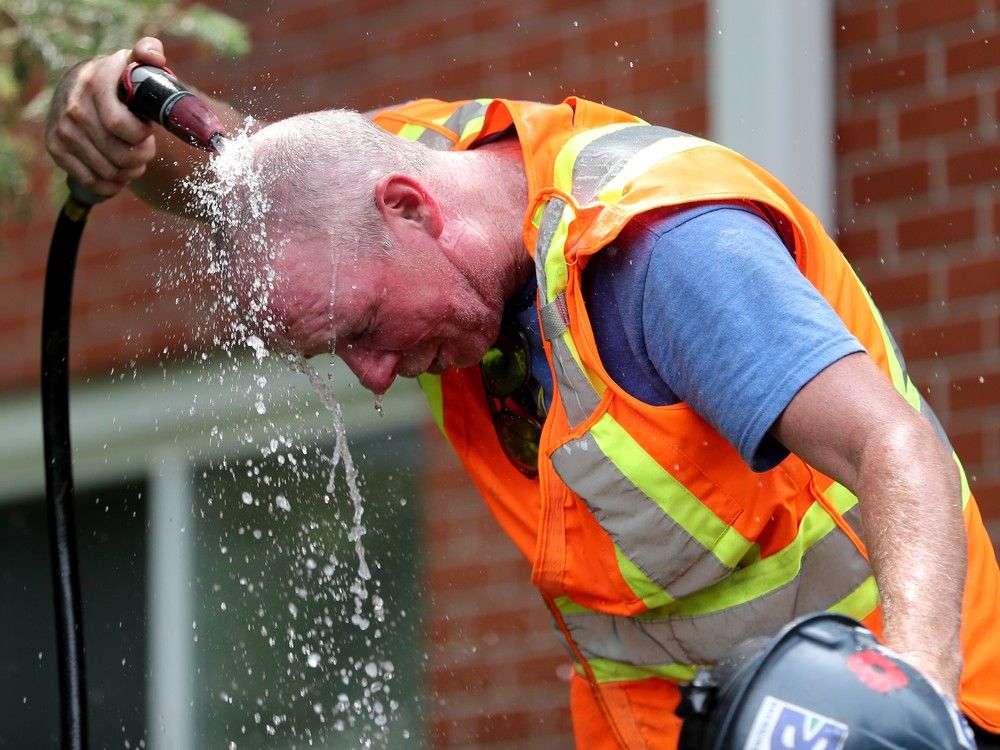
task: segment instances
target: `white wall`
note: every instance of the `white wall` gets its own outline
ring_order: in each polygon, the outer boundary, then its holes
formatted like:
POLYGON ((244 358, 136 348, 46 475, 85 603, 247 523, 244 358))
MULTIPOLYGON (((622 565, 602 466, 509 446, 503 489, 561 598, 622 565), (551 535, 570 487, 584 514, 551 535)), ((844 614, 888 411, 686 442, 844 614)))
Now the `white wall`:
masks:
POLYGON ((709 101, 711 138, 749 157, 776 175, 819 217, 829 232, 834 231, 834 184, 835 141, 833 15, 831 0, 709 0, 709 101))

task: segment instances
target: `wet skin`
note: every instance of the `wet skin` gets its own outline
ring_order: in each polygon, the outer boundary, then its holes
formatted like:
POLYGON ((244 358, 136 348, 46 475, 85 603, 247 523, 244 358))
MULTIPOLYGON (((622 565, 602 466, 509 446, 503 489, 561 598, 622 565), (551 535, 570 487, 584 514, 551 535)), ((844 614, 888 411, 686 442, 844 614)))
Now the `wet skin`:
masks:
POLYGON ((364 387, 378 394, 388 389, 396 376, 412 377, 425 372, 440 373, 449 368, 467 366, 478 362, 497 335, 501 311, 496 302, 484 299, 460 268, 428 237, 410 237, 406 250, 393 250, 389 255, 373 250, 348 250, 320 240, 287 242, 273 263, 276 276, 269 306, 282 346, 309 356, 332 352, 344 360, 364 387))

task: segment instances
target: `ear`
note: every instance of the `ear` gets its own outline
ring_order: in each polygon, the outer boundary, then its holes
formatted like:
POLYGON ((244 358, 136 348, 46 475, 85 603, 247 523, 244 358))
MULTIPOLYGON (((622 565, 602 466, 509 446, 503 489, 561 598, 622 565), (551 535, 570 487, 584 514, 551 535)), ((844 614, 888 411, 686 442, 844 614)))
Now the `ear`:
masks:
POLYGON ((402 174, 390 174, 380 178, 375 185, 375 198, 378 209, 390 226, 401 223, 410 224, 412 228, 418 228, 435 239, 442 233, 444 221, 441 210, 435 199, 429 193, 415 178, 402 174))

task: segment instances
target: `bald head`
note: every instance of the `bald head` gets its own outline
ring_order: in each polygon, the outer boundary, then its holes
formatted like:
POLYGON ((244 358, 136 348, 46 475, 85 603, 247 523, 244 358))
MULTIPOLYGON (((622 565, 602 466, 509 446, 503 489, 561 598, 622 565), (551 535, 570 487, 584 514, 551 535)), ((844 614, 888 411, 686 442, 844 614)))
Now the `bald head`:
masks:
POLYGON ((386 239, 384 224, 376 208, 374 189, 378 180, 385 175, 397 172, 424 176, 429 171, 433 156, 425 146, 402 139, 381 129, 359 113, 345 110, 326 110, 295 116, 267 126, 251 138, 255 171, 264 176, 261 185, 269 201, 268 223, 272 230, 283 236, 328 237, 335 242, 351 246, 384 246, 386 239))
POLYGON ((525 279, 530 262, 520 246, 522 217, 527 202, 524 175, 516 140, 509 154, 499 152, 500 144, 470 152, 438 152, 383 131, 358 113, 332 110, 301 115, 270 125, 217 161, 240 160, 223 201, 229 205, 219 235, 229 256, 228 274, 241 315, 251 330, 261 330, 307 354, 336 350, 372 390, 388 385, 395 373, 409 374, 477 360, 495 335, 504 301, 525 279), (361 352, 381 357, 378 363, 360 364, 361 352))

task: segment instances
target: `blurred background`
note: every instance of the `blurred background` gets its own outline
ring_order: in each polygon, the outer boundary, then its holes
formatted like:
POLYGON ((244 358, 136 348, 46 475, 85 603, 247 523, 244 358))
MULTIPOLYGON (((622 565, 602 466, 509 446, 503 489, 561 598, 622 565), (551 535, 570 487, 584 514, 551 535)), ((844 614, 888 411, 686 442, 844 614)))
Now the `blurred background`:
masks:
MULTIPOLYGON (((263 120, 335 105, 365 110, 413 98, 507 97, 555 102, 574 94, 635 113, 650 121, 716 139, 759 161, 795 189, 834 235, 888 319, 917 383, 947 428, 992 531, 1000 538, 1000 204, 996 189, 1000 159, 1000 0, 518 0, 213 2, 0 0, 0 634, 0 748, 56 748, 57 698, 37 387, 43 267, 63 177, 48 167, 40 134, 48 87, 74 61, 126 45, 143 33, 163 33, 170 65, 182 79, 263 120)), ((566 693, 571 666, 529 581, 529 569, 476 498, 410 383, 394 386, 379 417, 370 396, 333 362, 321 364, 342 404, 366 499, 364 544, 374 577, 363 593, 350 592, 358 562, 348 535, 354 509, 341 480, 326 492, 333 441, 330 417, 304 377, 224 342, 205 279, 204 246, 190 228, 123 195, 94 209, 81 249, 73 309, 72 406, 94 747, 163 749, 289 747, 570 748, 566 693)))

